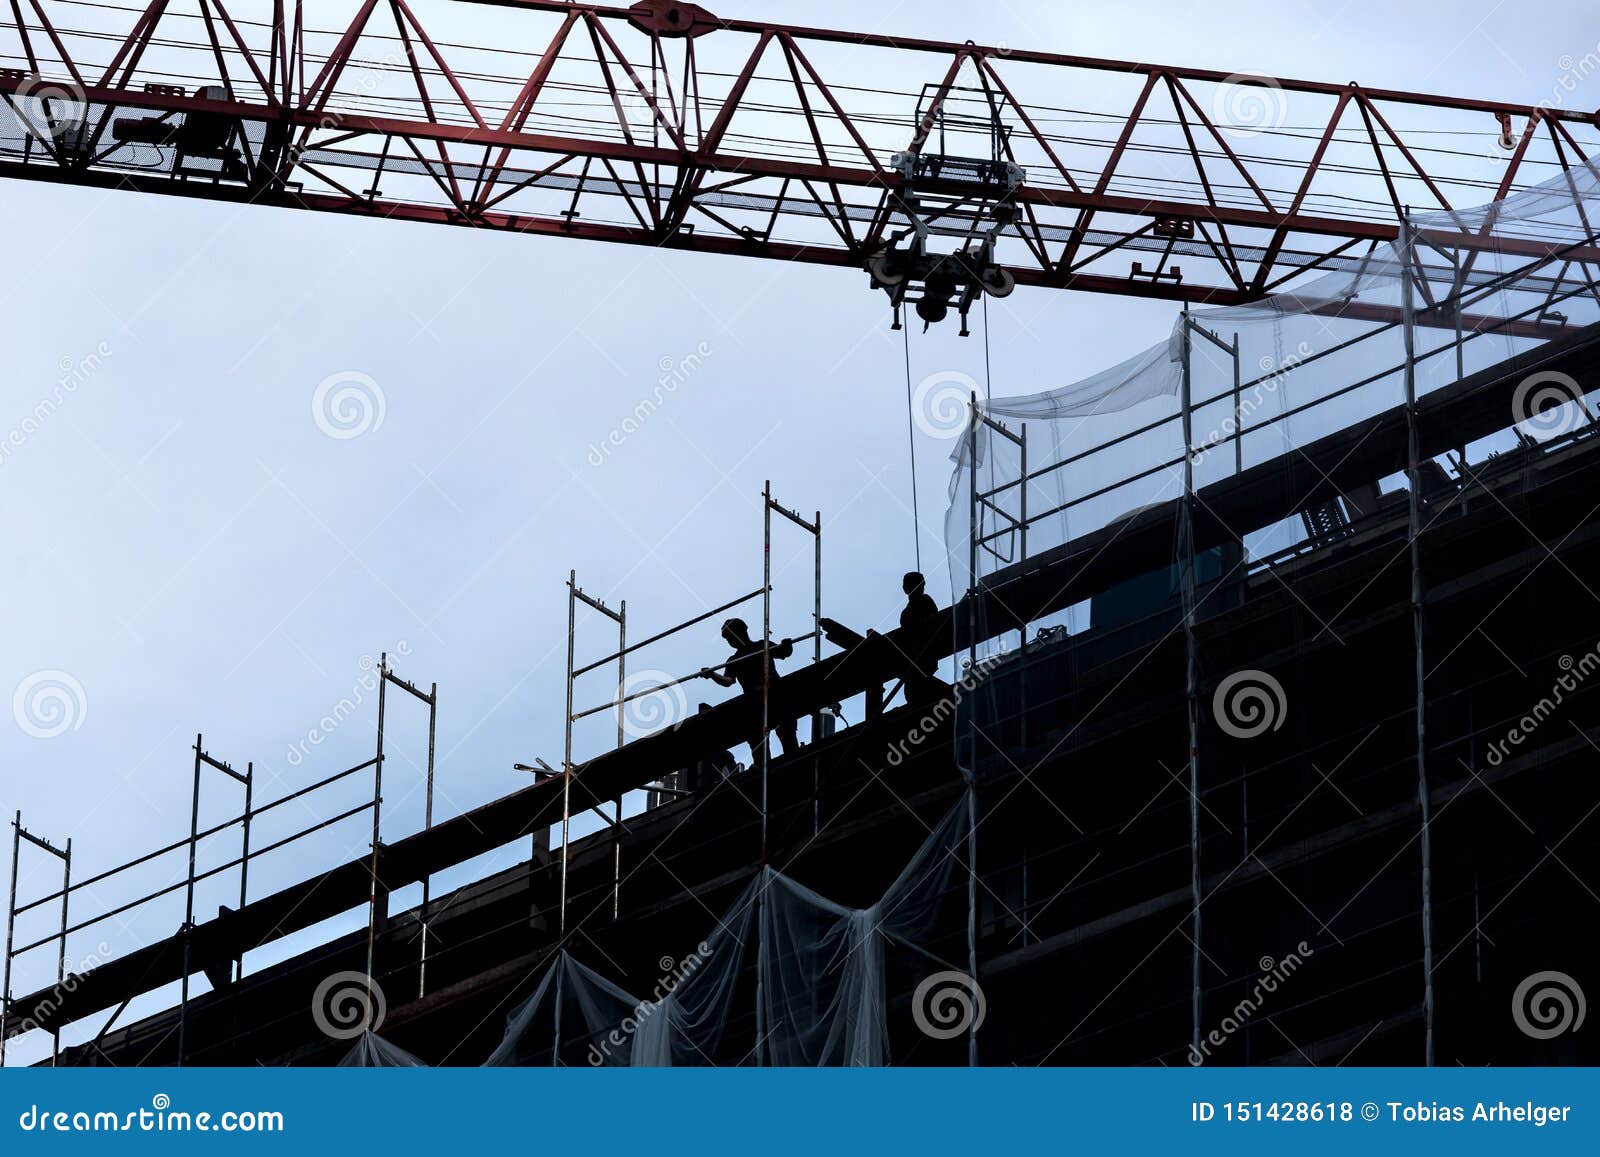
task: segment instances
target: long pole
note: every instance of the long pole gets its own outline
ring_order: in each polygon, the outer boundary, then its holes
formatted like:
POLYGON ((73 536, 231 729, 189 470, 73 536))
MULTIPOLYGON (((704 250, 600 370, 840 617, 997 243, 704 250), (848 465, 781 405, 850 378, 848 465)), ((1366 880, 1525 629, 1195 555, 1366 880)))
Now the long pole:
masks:
MULTIPOLYGON (((437 682, 430 684, 428 740, 427 749, 425 806, 425 830, 431 830, 433 816, 437 706, 437 682)), ((419 980, 419 999, 426 994, 426 974, 428 950, 431 885, 431 873, 423 876, 422 890, 419 980)))
POLYGON ((3 981, 0 981, 0 1065, 3 1067, 11 1000, 11 984, 18 875, 18 863, 20 852, 20 808, 15 815, 13 826, 13 850, 9 893, 3 981))
POLYGON ((763 520, 763 605, 762 650, 763 671, 760 740, 761 786, 761 865, 766 865, 768 853, 768 779, 770 756, 768 733, 770 725, 770 685, 771 667, 770 644, 771 606, 771 526, 772 499, 771 484, 769 479, 764 486, 763 520))
MULTIPOLYGON (((822 526, 820 510, 815 510, 814 515, 814 617, 813 664, 821 662, 823 633, 822 616, 822 526)), ((814 755, 812 759, 813 779, 813 836, 820 834, 820 758, 814 755)), ((815 744, 821 739, 823 714, 820 709, 812 718, 811 742, 815 744)))
POLYGON ((563 779, 562 794, 563 814, 558 929, 560 937, 564 942, 568 888, 570 809, 570 794, 573 746, 572 726, 573 704, 573 677, 576 599, 575 570, 569 570, 569 587, 567 637, 566 720, 564 732, 563 779))
POLYGON ((762 974, 765 968, 767 947, 764 929, 764 895, 767 884, 768 830, 768 769, 770 746, 768 738, 769 714, 771 587, 771 482, 767 480, 764 486, 763 517, 763 632, 763 676, 760 738, 761 788, 761 840, 759 866, 761 884, 758 889, 756 914, 758 937, 757 984, 757 1036, 754 1061, 758 1067, 763 1064, 765 1036, 765 986, 762 974))
MULTIPOLYGON (((1019 541, 1017 558, 1020 563, 1027 558, 1028 507, 1027 503, 1028 483, 1027 423, 1021 423, 1017 443, 1019 451, 1019 541)), ((1018 719, 1020 744, 1025 751, 1028 744, 1027 645, 1027 621, 1019 623, 1019 656, 1017 682, 1019 705, 1018 719)))
MULTIPOLYGON (((71 871, 72 841, 69 836, 62 857, 63 868, 60 927, 60 938, 58 944, 57 990, 63 986, 65 977, 71 871)), ((59 1065, 60 1029, 58 1025, 53 1032, 52 1057, 52 1067, 59 1065)))
POLYGON ((1192 402, 1192 322, 1187 308, 1182 313, 1182 389, 1181 406, 1184 453, 1184 491, 1181 505, 1182 581, 1182 609, 1186 650, 1186 701, 1190 807, 1192 938, 1191 987, 1193 1056, 1200 1057, 1202 986, 1201 915, 1201 873, 1199 808, 1198 727, 1198 662, 1195 626, 1196 600, 1192 402))
MULTIPOLYGON (((248 894, 248 871, 250 856, 250 831, 253 803, 253 761, 248 762, 244 784, 245 789, 242 828, 242 844, 239 904, 241 910, 246 906, 248 894)), ((236 962, 238 979, 244 976, 244 953, 242 947, 236 962)))
POLYGON ((1241 404, 1242 375, 1241 370, 1239 333, 1233 335, 1231 347, 1233 378, 1234 437, 1235 447, 1235 475, 1242 473, 1243 465, 1243 438, 1241 404))
POLYGON ((191 944, 193 924, 199 801, 203 743, 203 735, 196 733, 191 818, 191 830, 188 847, 186 894, 186 912, 183 930, 183 973, 181 982, 178 1045, 178 1066, 183 1067, 186 1062, 186 1039, 191 960, 191 944))
MULTIPOLYGON (((617 618, 618 630, 618 709, 616 743, 618 750, 624 745, 625 737, 624 725, 626 708, 622 704, 626 691, 626 600, 620 600, 617 618)), ((622 815, 623 799, 620 794, 615 801, 615 821, 613 828, 614 875, 613 882, 613 920, 620 916, 620 894, 622 839, 622 815)))
POLYGON ((556 978, 556 994, 554 1012, 554 1031, 551 1067, 557 1067, 561 1065, 560 1056, 562 1039, 564 992, 564 981, 567 959, 567 954, 564 948, 558 951, 556 962, 557 973, 556 978))
POLYGON ((376 750, 374 766, 374 784, 371 865, 371 889, 369 895, 369 922, 366 959, 366 982, 370 999, 375 967, 375 947, 379 918, 380 887, 379 880, 379 863, 381 840, 381 811, 387 676, 387 656, 385 651, 380 658, 380 673, 378 697, 376 750))
MULTIPOLYGON (((967 835, 967 931, 968 971, 975 988, 978 983, 977 950, 977 878, 976 857, 977 801, 976 797, 977 725, 970 706, 967 713, 969 735, 967 781, 968 830, 967 835)), ((977 654, 978 548, 978 434, 980 418, 976 390, 970 398, 972 417, 969 451, 969 479, 970 495, 969 518, 969 589, 967 593, 968 645, 968 675, 975 678, 977 654)), ((978 1066, 977 1024, 975 1016, 968 1032, 968 1067, 978 1066)))
POLYGON ((1401 220, 1400 236, 1403 328, 1404 332, 1406 413, 1408 440, 1408 520, 1414 660, 1417 788, 1420 813, 1420 877, 1424 982, 1423 1001, 1424 1041, 1424 1064, 1431 1067, 1434 1062, 1434 1030, 1435 1000, 1433 980, 1431 845, 1431 800, 1426 757, 1426 719, 1423 591, 1420 546, 1422 523, 1420 464, 1420 442, 1417 419, 1415 365, 1415 293, 1413 259, 1414 237, 1407 209, 1401 220))

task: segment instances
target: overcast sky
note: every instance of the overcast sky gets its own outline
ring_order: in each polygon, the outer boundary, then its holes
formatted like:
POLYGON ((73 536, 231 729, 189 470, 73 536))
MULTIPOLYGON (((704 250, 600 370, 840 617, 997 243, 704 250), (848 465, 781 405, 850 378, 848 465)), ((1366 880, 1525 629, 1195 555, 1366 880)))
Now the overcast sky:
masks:
MULTIPOLYGON (((628 601, 631 635, 647 635, 760 584, 761 484, 770 477, 780 501, 825 520, 825 613, 862 628, 894 621, 901 573, 915 564, 901 340, 860 272, 385 223, 22 183, 0 185, 8 237, 0 316, 7 362, 0 388, 0 426, 15 426, 69 369, 82 377, 67 403, 0 464, 7 640, 0 654, 0 691, 40 690, 39 673, 67 675, 67 728, 9 718, 0 730, 0 809, 56 843, 73 839, 76 872, 86 875, 187 834, 193 737, 236 766, 254 759, 261 801, 370 756, 375 722, 370 702, 313 747, 307 737, 339 700, 359 694, 366 662, 390 650, 403 677, 440 684, 438 816, 475 806, 526 783, 513 761, 560 760, 567 570, 594 596, 628 601), (381 422, 354 438, 330 437, 314 418, 315 392, 330 379, 382 397, 381 422), (595 453, 671 367, 691 364, 665 405, 605 453, 595 453)), ((1548 96, 1561 59, 1595 50, 1593 5, 1581 0, 1527 7, 1501 3, 967 4, 720 3, 719 14, 1383 86, 1534 103, 1548 96)), ((1020 394, 1064 384, 1160 340, 1174 322, 1172 305, 1022 289, 990 310, 994 394, 1020 394)), ((420 826, 424 709, 392 697, 385 837, 395 839, 420 826)), ((950 443, 918 434, 922 553, 935 595, 945 601, 941 530, 950 443)), ((810 630, 810 544, 786 526, 775 554, 777 635, 810 630)), ((252 868, 254 895, 360 853, 368 836, 358 819, 304 850, 252 868)), ((177 929, 182 899, 73 939, 69 961, 119 954, 177 929)), ((983 378, 983 336, 957 340, 953 327, 912 339, 913 377, 953 368, 983 378)), ((637 662, 678 674, 725 657, 713 623, 637 662)), ((204 781, 207 821, 238 809, 237 789, 215 774, 204 781)), ((24 851, 22 898, 47 891, 55 865, 24 851)), ((580 626, 580 661, 613 639, 592 614, 580 626)), ((12 986, 31 991, 54 965, 35 952, 12 986)), ((181 856, 141 877, 153 888, 182 876, 181 856)), ((231 875, 203 895, 202 916, 237 887, 231 875)), ((580 706, 602 702, 609 690, 598 676, 579 691, 580 706)), ((580 737, 579 759, 607 742, 604 723, 580 737)), ((1600 107, 1600 80, 1590 79, 1572 103, 1600 107)), ((202 867, 236 854, 221 840, 203 854, 202 867)), ((322 815, 359 801, 360 790, 316 806, 322 815)), ((46 932, 51 915, 18 930, 24 940, 46 932)))

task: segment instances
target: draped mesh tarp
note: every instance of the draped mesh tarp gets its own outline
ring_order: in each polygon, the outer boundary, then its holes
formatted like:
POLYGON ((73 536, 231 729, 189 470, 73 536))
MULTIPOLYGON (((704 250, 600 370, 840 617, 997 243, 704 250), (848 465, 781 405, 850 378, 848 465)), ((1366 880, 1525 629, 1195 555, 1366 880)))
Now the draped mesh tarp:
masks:
POLYGON ((509 1013, 504 1039, 485 1062, 485 1066, 511 1066, 589 1063, 625 1066, 628 1055, 605 1052, 598 1043, 640 1005, 636 998, 562 950, 547 968, 531 996, 509 1013))
POLYGON ((969 813, 964 799, 933 829, 909 863, 876 903, 858 910, 841 906, 772 869, 767 870, 768 885, 762 906, 761 987, 770 1063, 780 1066, 882 1066, 890 1063, 887 970, 891 950, 928 959, 936 969, 951 966, 930 956, 925 946, 942 919, 947 926, 966 905, 952 902, 952 876, 965 862, 962 857, 969 813))
MULTIPOLYGON (((1172 500, 1183 492, 1183 362, 1188 345, 1194 485, 1202 487, 1404 403, 1405 328, 1401 322, 1403 284, 1399 245, 1372 243, 1355 270, 1330 273, 1248 305, 1193 311, 1189 318, 1222 344, 1193 333, 1186 344, 1181 317, 1165 340, 1120 363, 1066 386, 981 402, 984 415, 1016 432, 1028 425, 1027 554, 1031 556, 1117 522, 1148 505, 1172 500)), ((1600 228, 1600 168, 1588 161, 1539 186, 1482 207, 1411 216, 1416 391, 1419 396, 1600 319, 1594 239, 1600 228)), ((1022 518, 1021 450, 1013 441, 981 424, 955 447, 945 535, 955 598, 965 595, 974 580, 1017 562, 1022 547, 1016 523, 1022 518), (971 531, 973 481, 981 494, 1004 488, 979 506, 976 539, 971 531)), ((1259 530, 1245 545, 1256 557, 1289 546, 1300 536, 1295 524, 1259 530)), ((1561 425, 1571 417, 1545 412, 1546 424, 1561 425)))
POLYGON ((741 974, 753 965, 758 977, 761 1061, 780 1066, 879 1066, 889 1064, 889 977, 895 972, 926 972, 949 966, 931 955, 926 945, 964 920, 965 890, 953 887, 955 874, 963 871, 969 812, 963 799, 935 827, 877 902, 860 910, 837 904, 771 867, 751 881, 712 930, 647 999, 638 999, 563 951, 547 966, 532 994, 508 1015, 505 1037, 486 1062, 487 1066, 570 1064, 682 1067, 748 1063, 753 1057, 723 1056, 724 1033, 748 987, 740 985, 741 974))
POLYGON ((338 1063, 338 1067, 426 1067, 425 1062, 368 1030, 357 1038, 351 1049, 338 1063))

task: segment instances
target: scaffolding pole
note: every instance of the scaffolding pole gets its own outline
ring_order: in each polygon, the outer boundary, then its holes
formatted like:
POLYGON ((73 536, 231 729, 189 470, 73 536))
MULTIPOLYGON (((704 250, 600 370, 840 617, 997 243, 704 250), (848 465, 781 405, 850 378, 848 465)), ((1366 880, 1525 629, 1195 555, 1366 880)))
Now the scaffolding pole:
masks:
POLYGON ((382 775, 384 760, 384 738, 386 707, 386 690, 388 682, 387 652, 380 654, 376 737, 375 744, 370 867, 369 909, 365 969, 365 980, 369 1003, 374 981, 376 941, 380 926, 387 914, 387 895, 381 891, 380 879, 382 775))
MULTIPOLYGON (((24 952, 53 940, 58 941, 56 982, 59 990, 65 979, 65 968, 71 886, 72 840, 68 839, 63 848, 57 848, 46 840, 27 831, 22 825, 20 808, 15 814, 13 825, 13 853, 8 908, 4 971, 4 976, 0 983, 0 1066, 4 1065, 6 1032, 10 1016, 12 963, 17 953, 13 953, 15 917, 20 911, 16 901, 21 844, 26 842, 60 861, 62 866, 60 929, 56 936, 46 938, 24 947, 24 952)), ((52 1068, 59 1063, 60 1031, 58 1027, 52 1033, 52 1068)), ((36 906, 36 902, 25 906, 29 908, 36 906)))
MULTIPOLYGON (((386 722, 384 685, 392 684, 426 705, 429 712, 427 748, 425 771, 425 807, 424 830, 431 830, 433 819, 435 768, 434 764, 437 714, 437 683, 433 682, 426 693, 417 685, 399 676, 388 667, 385 654, 380 665, 379 752, 382 752, 383 738, 381 732, 386 722)), ((419 913, 420 934, 418 999, 426 994, 426 976, 429 934, 428 920, 431 902, 431 875, 425 875, 422 880, 422 898, 419 913)))
POLYGON ((1420 816, 1420 873, 1423 986, 1424 1064, 1430 1067, 1434 1064, 1435 997, 1433 979, 1431 837, 1431 801, 1426 754, 1426 718, 1423 584, 1420 542, 1422 528, 1421 459, 1417 412, 1415 343, 1415 273, 1413 265, 1415 237, 1407 209, 1399 225, 1402 286, 1402 312, 1405 362, 1404 377, 1408 449, 1407 457, 1409 558, 1411 575, 1410 597, 1415 667, 1415 707, 1417 788, 1420 816))
POLYGON ((191 943, 194 924, 195 886, 201 876, 197 875, 197 852, 200 839, 199 816, 202 772, 204 768, 209 767, 224 774, 245 787, 247 800, 243 821, 245 833, 245 857, 240 860, 242 889, 248 883, 245 874, 248 858, 249 797, 251 790, 251 777, 236 771, 227 763, 211 757, 203 747, 203 735, 197 733, 194 750, 193 780, 190 835, 187 845, 187 875, 185 889, 185 918, 183 928, 183 971, 180 988, 180 1010, 178 1034, 178 1066, 183 1067, 187 1060, 187 1031, 190 979, 192 970, 191 943))
POLYGON ((1194 490, 1192 400, 1192 333, 1197 330, 1187 309, 1182 310, 1182 385, 1180 405, 1184 453, 1183 498, 1180 507, 1180 527, 1182 612, 1185 642, 1185 670, 1189 787, 1192 958, 1191 963, 1192 1055, 1200 1057, 1202 1004, 1201 879, 1198 744, 1198 664, 1196 627, 1196 569, 1194 531, 1194 490))
MULTIPOLYGON (((617 712, 616 748, 620 749, 625 743, 625 705, 630 699, 625 690, 627 645, 626 638, 626 600, 614 612, 604 601, 588 595, 575 584, 575 571, 569 571, 569 623, 565 736, 564 775, 570 775, 573 741, 573 725, 580 719, 614 706, 617 712), (580 602, 611 620, 618 627, 618 648, 616 653, 580 669, 575 667, 576 602, 580 602), (595 710, 575 712, 573 707, 576 678, 611 661, 617 662, 617 701, 595 710)), ((614 802, 614 816, 610 823, 613 835, 613 868, 612 913, 614 919, 620 915, 622 800, 620 796, 614 802)), ((568 824, 568 790, 571 782, 564 782, 561 923, 564 931, 565 924, 568 824)), ((604 813, 597 804, 593 809, 604 821, 604 813)))
POLYGON ((11 1000, 11 979, 16 910, 16 901, 21 832, 21 813, 19 808, 13 822, 13 849, 10 880, 3 977, 0 981, 0 1067, 3 1067, 6 1045, 10 1035, 6 1030, 9 1023, 11 1000))
MULTIPOLYGON (((978 439, 980 424, 985 420, 978 404, 977 393, 973 391, 970 398, 971 416, 969 454, 969 588, 967 593, 968 675, 976 671, 977 656, 978 550, 978 439)), ((967 848, 967 930, 968 972, 975 989, 979 985, 977 959, 977 811, 976 788, 977 766, 977 727, 968 708, 969 743, 966 788, 968 815, 967 848)), ((977 1018, 973 1017, 968 1030, 968 1066, 978 1066, 977 1018)))
MULTIPOLYGON (((815 512, 812 520, 808 520, 795 511, 784 506, 773 498, 769 479, 763 491, 764 509, 763 585, 765 592, 763 603, 763 658, 764 662, 762 740, 763 807, 762 862, 765 863, 767 844, 766 821, 767 817, 766 790, 770 718, 769 703, 771 672, 770 642, 772 513, 777 513, 814 538, 813 641, 813 663, 820 662, 822 655, 822 527, 820 511, 815 512)), ((813 759, 813 835, 821 828, 818 797, 820 786, 820 770, 813 759)), ((816 743, 822 733, 822 714, 820 710, 811 717, 810 742, 816 743)))

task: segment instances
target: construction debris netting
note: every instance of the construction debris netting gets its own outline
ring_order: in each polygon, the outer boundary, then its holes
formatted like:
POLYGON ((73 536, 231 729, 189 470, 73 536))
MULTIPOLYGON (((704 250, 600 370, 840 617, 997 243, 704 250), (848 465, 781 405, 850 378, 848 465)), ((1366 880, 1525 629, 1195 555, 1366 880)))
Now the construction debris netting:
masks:
MULTIPOLYGON (((1022 447, 982 423, 959 440, 945 528, 953 595, 958 601, 980 578, 1183 494, 1184 361, 1187 346, 1194 486, 1199 489, 1404 403, 1404 282, 1397 244, 1373 242, 1356 272, 1335 272, 1248 305, 1193 311, 1187 343, 1182 318, 1166 341, 1084 380, 1042 392, 981 402, 982 416, 1018 435, 1026 423, 1028 482, 1021 487, 1022 447), (973 482, 980 495, 974 530, 973 482)), ((1600 319, 1593 240, 1600 229, 1600 166, 1589 161, 1538 187, 1480 208, 1411 217, 1416 394, 1426 393, 1600 319)), ((1554 395, 1533 390, 1522 432, 1533 438, 1579 419, 1577 401, 1550 407, 1554 395)), ((1305 535, 1295 520, 1258 530, 1244 542, 1252 559, 1291 547, 1305 535)), ((1081 607, 1066 623, 1074 631, 1085 625, 1081 607)))
POLYGON ((424 1062, 407 1051, 396 1046, 371 1031, 366 1031, 359 1036, 350 1050, 338 1063, 338 1067, 376 1067, 381 1068, 426 1067, 424 1062))
POLYGON ((857 910, 838 905, 770 866, 753 879, 706 938, 674 965, 652 996, 637 999, 564 951, 548 966, 531 996, 509 1015, 504 1038, 487 1065, 695 1066, 761 1063, 784 1066, 881 1066, 889 1063, 889 986, 886 979, 896 961, 924 972, 950 967, 925 948, 935 928, 964 920, 964 891, 951 888, 967 833, 967 807, 963 801, 941 820, 876 904, 857 910), (755 1018, 754 1048, 729 1053, 724 1039, 730 1020, 755 1018), (754 993, 740 978, 752 967, 755 975, 754 993))

